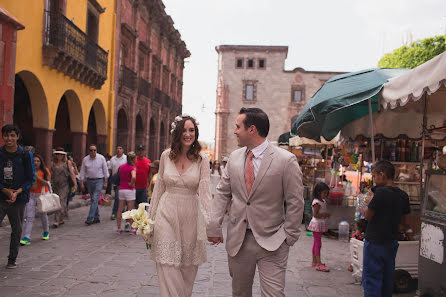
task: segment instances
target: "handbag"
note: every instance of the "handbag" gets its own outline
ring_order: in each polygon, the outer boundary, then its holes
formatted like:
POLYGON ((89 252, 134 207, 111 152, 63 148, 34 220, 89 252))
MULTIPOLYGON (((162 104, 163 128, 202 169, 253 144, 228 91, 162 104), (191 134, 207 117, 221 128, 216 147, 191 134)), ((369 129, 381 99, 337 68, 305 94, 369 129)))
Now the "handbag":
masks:
POLYGON ((46 213, 53 212, 57 211, 61 209, 60 197, 52 191, 51 184, 49 184, 49 193, 45 193, 45 188, 43 185, 41 194, 36 201, 37 202, 36 207, 36 212, 39 213, 46 213))

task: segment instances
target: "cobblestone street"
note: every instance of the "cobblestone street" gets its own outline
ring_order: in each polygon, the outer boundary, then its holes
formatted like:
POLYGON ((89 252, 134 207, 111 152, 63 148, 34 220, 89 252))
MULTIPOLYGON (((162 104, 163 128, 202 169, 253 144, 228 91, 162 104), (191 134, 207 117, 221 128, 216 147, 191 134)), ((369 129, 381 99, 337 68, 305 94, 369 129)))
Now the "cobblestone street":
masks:
MULTIPOLYGON (((62 227, 50 230, 50 241, 42 241, 40 220, 35 220, 30 246, 21 247, 17 261, 18 267, 14 270, 8 270, 3 267, 7 259, 10 227, 4 225, 0 229, 0 259, 2 259, 0 270, 0 296, 62 296, 66 297, 77 296, 147 296, 158 296, 156 269, 141 238, 127 233, 115 234, 115 221, 110 221, 111 207, 100 206, 101 223, 89 226, 83 224, 89 208, 84 206, 70 211, 70 218, 62 227)), ((297 244, 290 250, 286 286, 286 296, 301 296, 305 297, 328 296, 362 297, 362 289, 347 270, 349 263, 349 245, 333 239, 323 238, 322 255, 331 272, 327 273, 317 272, 310 266, 312 238, 303 234, 297 244)), ((231 296, 231 281, 227 266, 227 258, 224 245, 208 247, 208 262, 200 267, 194 288, 194 296, 231 296)), ((258 276, 256 276, 254 287, 254 296, 260 296, 258 276)), ((415 291, 409 294, 397 295, 406 297, 415 296, 415 291)))

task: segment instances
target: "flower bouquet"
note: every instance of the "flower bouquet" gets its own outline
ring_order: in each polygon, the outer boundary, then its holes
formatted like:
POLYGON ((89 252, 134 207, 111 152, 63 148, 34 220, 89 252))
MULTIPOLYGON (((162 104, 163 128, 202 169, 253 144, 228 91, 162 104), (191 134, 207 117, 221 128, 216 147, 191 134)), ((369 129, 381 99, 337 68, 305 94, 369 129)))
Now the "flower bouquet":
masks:
POLYGON ((149 214, 145 208, 150 207, 150 203, 140 203, 137 210, 135 209, 122 213, 122 219, 129 219, 133 220, 132 228, 137 229, 136 234, 142 236, 146 242, 147 249, 149 249, 151 245, 147 242, 148 238, 152 235, 155 222, 149 218, 149 214))

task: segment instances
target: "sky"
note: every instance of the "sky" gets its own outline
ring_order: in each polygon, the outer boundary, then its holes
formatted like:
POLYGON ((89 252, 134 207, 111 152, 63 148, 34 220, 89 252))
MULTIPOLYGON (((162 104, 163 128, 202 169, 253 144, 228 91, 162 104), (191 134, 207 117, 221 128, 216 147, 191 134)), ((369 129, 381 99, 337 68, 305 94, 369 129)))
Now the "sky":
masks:
POLYGON ((285 65, 287 71, 300 66, 306 70, 323 71, 343 71, 348 72, 377 66, 378 61, 385 53, 390 52, 408 42, 446 33, 446 0, 368 0, 314 0, 310 1, 296 0, 163 0, 167 12, 173 19, 175 28, 179 31, 192 56, 185 60, 183 95, 183 113, 187 113, 197 118, 200 123, 200 140, 210 143, 214 141, 218 57, 215 47, 222 44, 241 45, 281 45, 288 46, 288 55, 285 65))

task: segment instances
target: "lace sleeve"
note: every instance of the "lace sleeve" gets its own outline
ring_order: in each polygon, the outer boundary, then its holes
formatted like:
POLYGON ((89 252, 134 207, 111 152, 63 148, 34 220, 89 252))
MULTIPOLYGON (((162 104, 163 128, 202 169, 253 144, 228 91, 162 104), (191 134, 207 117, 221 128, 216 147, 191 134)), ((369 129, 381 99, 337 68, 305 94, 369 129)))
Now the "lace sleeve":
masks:
POLYGON ((206 155, 202 154, 202 159, 200 167, 200 171, 199 194, 199 201, 200 209, 204 217, 207 225, 209 221, 211 209, 211 205, 210 182, 210 172, 209 163, 208 159, 206 155))
POLYGON ((149 217, 153 220, 155 220, 157 210, 161 196, 164 194, 166 187, 165 189, 165 184, 163 179, 165 158, 166 154, 164 152, 161 156, 160 160, 158 176, 155 183, 154 189, 152 194, 150 210, 149 217))

